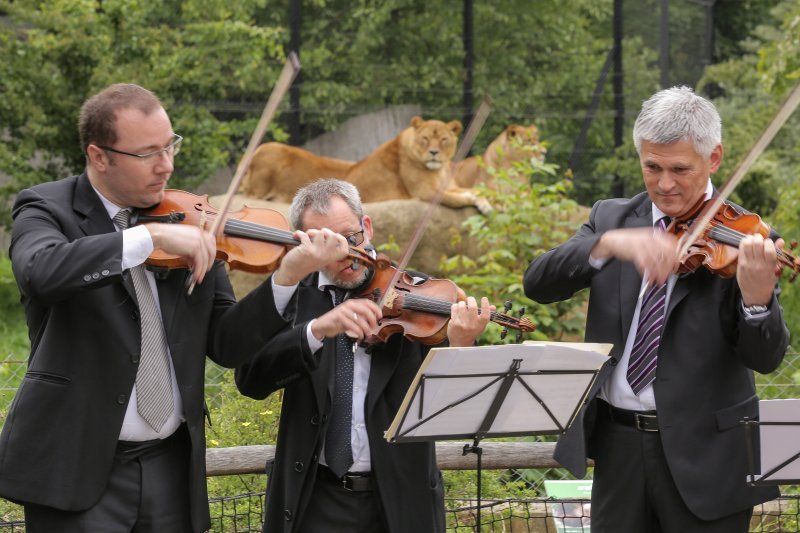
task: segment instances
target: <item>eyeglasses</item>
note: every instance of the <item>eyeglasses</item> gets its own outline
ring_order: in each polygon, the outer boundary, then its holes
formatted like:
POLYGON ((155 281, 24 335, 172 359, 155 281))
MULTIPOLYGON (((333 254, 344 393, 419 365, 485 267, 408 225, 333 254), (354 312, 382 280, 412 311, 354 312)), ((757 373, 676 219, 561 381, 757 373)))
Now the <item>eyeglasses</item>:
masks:
POLYGON ((160 159, 161 155, 164 154, 173 159, 175 155, 179 153, 181 144, 183 140, 182 136, 175 134, 172 140, 165 148, 144 154, 137 154, 119 150, 106 146, 98 145, 98 147, 106 151, 129 156, 134 157, 144 164, 153 164, 160 159))
POLYGON ((343 235, 347 241, 349 245, 353 246, 357 246, 361 245, 364 241, 364 236, 363 219, 361 222, 361 230, 356 232, 351 233, 346 235, 343 235))

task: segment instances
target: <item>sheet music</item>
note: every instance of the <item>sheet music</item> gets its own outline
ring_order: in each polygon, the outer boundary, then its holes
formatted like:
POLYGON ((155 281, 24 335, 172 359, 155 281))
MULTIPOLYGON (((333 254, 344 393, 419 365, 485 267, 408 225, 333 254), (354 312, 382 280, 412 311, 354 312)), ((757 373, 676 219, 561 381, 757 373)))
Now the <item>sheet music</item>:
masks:
POLYGON ((612 345, 598 344, 539 342, 505 345, 459 348, 433 348, 419 371, 385 437, 389 440, 432 440, 436 437, 447 438, 473 437, 479 429, 503 382, 504 375, 519 360, 518 376, 513 382, 489 430, 495 436, 562 433, 571 423, 599 370, 607 360, 612 345))

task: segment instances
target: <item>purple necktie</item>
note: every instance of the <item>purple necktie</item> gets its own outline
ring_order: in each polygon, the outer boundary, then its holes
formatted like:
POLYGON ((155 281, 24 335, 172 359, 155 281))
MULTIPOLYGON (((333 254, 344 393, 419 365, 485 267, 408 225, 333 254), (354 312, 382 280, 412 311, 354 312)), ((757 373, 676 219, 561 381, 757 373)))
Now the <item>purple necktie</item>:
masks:
MULTIPOLYGON (((637 330, 630 356, 627 372, 627 379, 633 391, 637 395, 655 380, 658 351, 665 318, 667 282, 659 286, 651 286, 646 292, 642 300, 637 330)), ((664 231, 670 218, 664 217, 657 222, 657 227, 664 231)))

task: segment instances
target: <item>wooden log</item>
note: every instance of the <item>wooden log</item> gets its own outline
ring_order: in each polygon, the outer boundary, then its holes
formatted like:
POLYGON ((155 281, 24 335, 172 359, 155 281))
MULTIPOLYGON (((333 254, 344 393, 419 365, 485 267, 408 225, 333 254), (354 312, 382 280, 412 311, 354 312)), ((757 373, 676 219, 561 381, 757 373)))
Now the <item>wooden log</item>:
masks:
MULTIPOLYGON (((485 442, 480 444, 482 451, 482 469, 492 470, 516 468, 559 468, 560 466, 552 457, 556 443, 532 442, 485 442)), ((257 445, 225 448, 208 448, 206 454, 207 476, 217 476, 237 474, 263 474, 266 461, 274 459, 275 445, 257 445)), ((473 470, 477 468, 477 457, 474 453, 462 454, 466 443, 452 442, 438 442, 436 446, 437 460, 438 466, 443 470, 473 470)))

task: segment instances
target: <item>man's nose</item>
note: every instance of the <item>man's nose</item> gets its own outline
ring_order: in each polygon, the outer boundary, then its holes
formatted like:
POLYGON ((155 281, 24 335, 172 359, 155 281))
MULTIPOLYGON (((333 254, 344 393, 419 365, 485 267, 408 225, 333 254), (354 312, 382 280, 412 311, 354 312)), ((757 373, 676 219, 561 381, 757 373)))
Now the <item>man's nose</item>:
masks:
POLYGON ((172 156, 167 154, 164 150, 157 156, 158 160, 154 168, 157 173, 172 173, 174 169, 174 160, 172 156))

